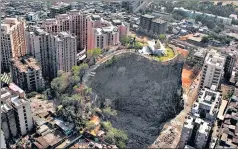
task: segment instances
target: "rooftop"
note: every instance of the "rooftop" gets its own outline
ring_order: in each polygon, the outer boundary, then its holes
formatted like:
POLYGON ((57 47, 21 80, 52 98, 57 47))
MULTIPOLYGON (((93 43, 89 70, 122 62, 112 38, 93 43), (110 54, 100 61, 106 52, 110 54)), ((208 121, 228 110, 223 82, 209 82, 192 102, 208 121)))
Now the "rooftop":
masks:
POLYGON ((13 64, 13 66, 14 66, 19 69, 20 72, 27 72, 31 70, 35 70, 36 71, 41 69, 40 66, 36 60, 37 59, 35 59, 32 57, 25 56, 27 57, 16 58, 12 58, 12 60, 11 60, 13 64))
POLYGON ((143 17, 151 19, 152 19, 156 17, 148 14, 144 14, 146 15, 143 15, 143 17))
POLYGON ((154 19, 151 21, 157 23, 162 24, 167 22, 159 18, 155 18, 157 19, 154 19))

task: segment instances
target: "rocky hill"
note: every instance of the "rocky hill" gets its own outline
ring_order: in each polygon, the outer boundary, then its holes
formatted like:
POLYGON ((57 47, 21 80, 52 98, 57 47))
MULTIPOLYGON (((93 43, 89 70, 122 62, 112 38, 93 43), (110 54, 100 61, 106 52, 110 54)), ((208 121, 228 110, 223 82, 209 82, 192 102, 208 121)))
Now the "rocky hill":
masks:
POLYGON ((95 71, 95 76, 87 83, 100 98, 102 102, 105 99, 110 99, 112 102, 112 108, 117 110, 117 116, 111 118, 110 120, 114 127, 124 130, 128 135, 129 141, 126 148, 145 148, 153 143, 157 136, 159 135, 161 127, 165 122, 174 117, 183 109, 182 98, 182 85, 181 78, 183 62, 173 62, 165 64, 156 61, 150 60, 142 56, 135 54, 131 54, 124 54, 98 67, 95 71))

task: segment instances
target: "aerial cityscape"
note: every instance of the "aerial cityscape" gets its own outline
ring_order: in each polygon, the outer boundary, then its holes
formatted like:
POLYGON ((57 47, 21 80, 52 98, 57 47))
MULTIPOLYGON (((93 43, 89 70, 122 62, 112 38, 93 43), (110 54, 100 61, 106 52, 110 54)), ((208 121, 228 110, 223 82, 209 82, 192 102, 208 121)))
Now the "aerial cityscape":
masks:
POLYGON ((218 0, 97 0, 93 1, 77 0, 0 0, 1 30, 0 39, 1 59, 1 72, 0 77, 1 93, 1 102, 0 143, 1 149, 134 149, 160 148, 177 149, 222 149, 229 148, 238 149, 238 16, 238 1, 218 0))

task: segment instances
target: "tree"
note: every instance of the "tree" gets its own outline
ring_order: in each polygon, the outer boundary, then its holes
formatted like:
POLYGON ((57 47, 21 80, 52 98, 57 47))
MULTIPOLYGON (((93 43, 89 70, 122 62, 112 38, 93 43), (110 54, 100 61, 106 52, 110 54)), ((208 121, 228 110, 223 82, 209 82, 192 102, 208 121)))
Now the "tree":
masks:
POLYGON ((163 42, 167 39, 166 38, 165 34, 160 34, 159 36, 159 40, 163 42))
POLYGON ((120 40, 121 44, 125 46, 130 42, 130 38, 127 36, 122 36, 120 40))
POLYGON ((116 116, 117 114, 116 110, 111 109, 111 107, 104 107, 106 108, 102 109, 103 114, 108 118, 108 117, 112 116, 116 116))
POLYGON ((209 41, 209 37, 207 36, 203 36, 201 42, 204 43, 208 43, 209 41))
POLYGON ((69 73, 62 73, 64 74, 60 74, 62 75, 52 80, 51 84, 51 88, 56 92, 59 94, 60 94, 64 93, 66 89, 69 85, 69 73))
POLYGON ((135 42, 134 47, 134 49, 138 49, 136 50, 141 49, 143 48, 143 44, 142 46, 139 42, 135 42))
POLYGON ((90 122, 90 121, 86 123, 86 129, 89 131, 94 130, 96 128, 96 124, 92 122, 90 122))
POLYGON ((100 55, 101 53, 102 55, 102 50, 99 48, 95 48, 91 50, 89 50, 87 51, 87 55, 90 57, 96 57, 100 55))
POLYGON ((107 121, 108 122, 102 122, 101 125, 102 125, 101 127, 107 132, 105 137, 105 141, 111 144, 115 144, 120 148, 125 148, 126 146, 127 140, 128 142, 128 137, 124 131, 116 129, 117 128, 113 128, 111 123, 107 121))

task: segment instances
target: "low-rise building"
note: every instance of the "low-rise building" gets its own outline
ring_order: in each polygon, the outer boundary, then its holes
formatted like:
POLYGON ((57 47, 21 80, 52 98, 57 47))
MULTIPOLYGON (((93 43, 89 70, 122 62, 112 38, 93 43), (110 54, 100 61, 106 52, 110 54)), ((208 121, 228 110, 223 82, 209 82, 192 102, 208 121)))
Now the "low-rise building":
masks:
POLYGON ((237 149, 238 147, 238 122, 237 118, 238 114, 238 99, 236 94, 236 96, 234 95, 230 100, 230 101, 224 115, 224 119, 221 128, 221 132, 219 135, 219 137, 216 148, 224 148, 237 149))

